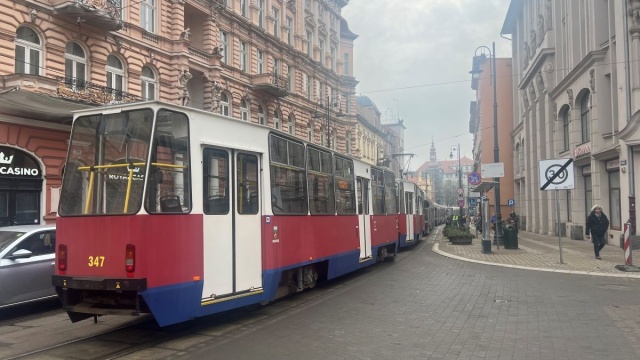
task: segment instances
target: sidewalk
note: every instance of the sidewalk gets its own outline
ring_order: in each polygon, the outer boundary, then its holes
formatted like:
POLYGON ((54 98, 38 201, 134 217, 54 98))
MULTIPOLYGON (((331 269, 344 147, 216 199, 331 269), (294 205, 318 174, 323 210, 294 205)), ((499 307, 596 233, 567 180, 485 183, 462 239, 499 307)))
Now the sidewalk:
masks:
MULTIPOLYGON (((531 270, 620 277, 640 279, 640 272, 624 272, 615 268, 616 265, 624 264, 624 253, 617 243, 607 245, 600 253, 602 260, 595 259, 591 242, 587 240, 572 240, 566 237, 562 237, 562 247, 563 263, 560 263, 560 257, 558 237, 542 235, 524 231, 518 231, 518 249, 506 249, 492 245, 490 254, 483 254, 480 235, 473 239, 472 245, 453 245, 442 234, 443 227, 437 227, 429 237, 434 244, 432 250, 441 255, 460 260, 485 264, 531 270)), ((636 257, 640 259, 640 252, 636 252, 636 257)), ((472 227, 472 233, 476 232, 472 227)))

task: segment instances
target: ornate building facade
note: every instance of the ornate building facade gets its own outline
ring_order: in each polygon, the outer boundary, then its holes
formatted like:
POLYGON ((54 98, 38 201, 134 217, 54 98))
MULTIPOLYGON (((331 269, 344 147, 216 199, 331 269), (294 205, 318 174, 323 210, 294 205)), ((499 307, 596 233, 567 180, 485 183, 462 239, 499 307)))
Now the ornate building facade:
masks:
POLYGON ((72 110, 118 102, 158 100, 189 106, 264 125, 351 155, 356 138, 355 86, 357 82, 353 75, 353 41, 357 38, 341 15, 341 9, 348 4, 347 0, 54 0, 17 0, 0 3, 0 47, 4 55, 0 59, 0 207, 0 226, 9 224, 51 222, 55 220, 72 110))
POLYGON ((609 242, 617 245, 625 222, 638 223, 635 208, 635 191, 640 185, 633 171, 638 167, 640 136, 640 64, 637 59, 640 52, 640 6, 639 0, 607 1, 590 1, 512 0, 501 33, 511 35, 513 59, 514 132, 516 191, 527 217, 527 230, 544 234, 556 234, 556 223, 560 222, 560 232, 574 239, 583 239, 585 220, 592 206, 598 203, 610 219, 609 242), (560 202, 560 219, 556 214, 554 193, 540 190, 538 162, 543 159, 573 159, 575 186, 574 190, 559 190, 560 202))

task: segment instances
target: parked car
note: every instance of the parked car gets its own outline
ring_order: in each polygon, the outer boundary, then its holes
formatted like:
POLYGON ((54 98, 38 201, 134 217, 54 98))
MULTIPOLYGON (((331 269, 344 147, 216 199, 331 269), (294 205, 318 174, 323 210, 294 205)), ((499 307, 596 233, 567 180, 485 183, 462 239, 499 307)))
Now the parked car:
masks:
POLYGON ((12 305, 55 297, 55 290, 52 284, 52 276, 54 272, 55 260, 55 250, 56 230, 55 225, 20 225, 20 226, 0 227, 0 308, 12 305))

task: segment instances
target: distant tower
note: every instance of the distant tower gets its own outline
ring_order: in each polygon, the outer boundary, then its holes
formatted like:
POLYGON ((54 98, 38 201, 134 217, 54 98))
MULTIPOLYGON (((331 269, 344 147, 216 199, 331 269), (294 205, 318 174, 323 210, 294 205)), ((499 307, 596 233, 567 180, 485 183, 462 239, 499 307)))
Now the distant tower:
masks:
POLYGON ((435 145, 433 141, 433 136, 432 138, 432 142, 430 150, 430 161, 434 162, 437 161, 436 152, 436 150, 435 145))

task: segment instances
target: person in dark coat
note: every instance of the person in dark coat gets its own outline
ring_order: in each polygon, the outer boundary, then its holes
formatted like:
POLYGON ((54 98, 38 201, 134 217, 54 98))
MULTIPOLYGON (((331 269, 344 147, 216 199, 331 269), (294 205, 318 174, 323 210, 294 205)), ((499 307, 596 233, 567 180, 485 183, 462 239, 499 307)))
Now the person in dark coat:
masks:
POLYGON ((595 258, 601 260, 600 252, 605 245, 605 234, 609 226, 609 221, 606 215, 604 214, 600 205, 594 205, 592 208, 590 213, 587 218, 586 225, 586 235, 587 241, 591 236, 594 249, 595 258))

